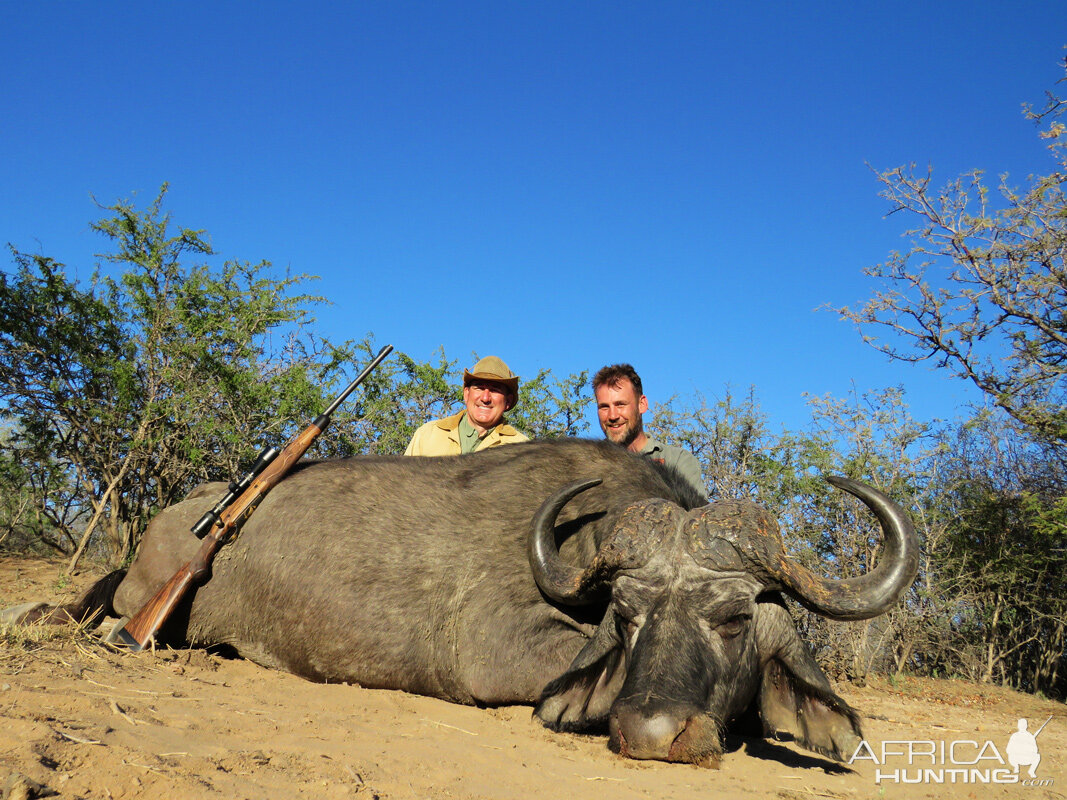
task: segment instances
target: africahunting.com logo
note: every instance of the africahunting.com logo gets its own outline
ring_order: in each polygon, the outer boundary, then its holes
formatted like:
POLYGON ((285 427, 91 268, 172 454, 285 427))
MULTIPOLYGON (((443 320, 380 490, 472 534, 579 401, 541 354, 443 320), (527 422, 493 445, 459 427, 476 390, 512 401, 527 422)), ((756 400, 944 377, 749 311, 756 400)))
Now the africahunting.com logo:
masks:
POLYGON ((876 748, 865 740, 861 741, 848 764, 869 761, 876 765, 875 783, 925 784, 962 783, 985 784, 1015 784, 1046 787, 1053 784, 1054 778, 1040 778, 1037 771, 1042 759, 1036 739, 1052 718, 1048 718, 1036 732, 1030 733, 1026 719, 1019 719, 1016 731, 1009 736, 1002 752, 993 741, 956 740, 952 741, 914 740, 885 740, 876 748))

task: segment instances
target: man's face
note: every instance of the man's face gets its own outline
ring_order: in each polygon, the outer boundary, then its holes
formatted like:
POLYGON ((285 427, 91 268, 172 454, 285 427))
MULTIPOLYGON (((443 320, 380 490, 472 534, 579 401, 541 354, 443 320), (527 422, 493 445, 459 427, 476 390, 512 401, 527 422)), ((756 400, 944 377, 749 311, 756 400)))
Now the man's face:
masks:
POLYGON ((513 406, 514 398, 506 385, 491 380, 475 379, 464 386, 463 395, 468 417, 472 425, 483 433, 499 424, 507 410, 513 406))
POLYGON ((643 431, 642 414, 648 409, 647 398, 643 395, 638 397, 632 383, 627 379, 621 379, 618 383, 611 385, 600 385, 595 391, 598 416, 601 428, 608 439, 618 445, 628 447, 643 431))

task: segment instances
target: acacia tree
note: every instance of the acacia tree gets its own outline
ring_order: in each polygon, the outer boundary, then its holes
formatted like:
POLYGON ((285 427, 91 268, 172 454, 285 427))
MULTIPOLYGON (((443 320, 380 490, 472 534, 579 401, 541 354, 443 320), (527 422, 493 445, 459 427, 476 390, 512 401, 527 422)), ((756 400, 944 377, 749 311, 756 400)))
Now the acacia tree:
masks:
POLYGON ((979 170, 962 176, 940 189, 933 187, 932 172, 900 167, 878 175, 893 211, 913 219, 911 248, 866 271, 884 287, 861 307, 838 309, 862 330, 867 341, 896 360, 928 360, 975 385, 1004 416, 983 413, 942 439, 943 464, 931 474, 930 513, 940 518, 936 536, 927 539, 930 568, 919 612, 910 619, 910 639, 900 650, 898 664, 925 671, 945 671, 1028 689, 1064 693, 1064 553, 1067 549, 1067 448, 1067 196, 1067 128, 1061 120, 1067 104, 1051 91, 1043 108, 1025 107, 1025 116, 1039 126, 1054 168, 1016 189, 1004 175, 992 191, 979 170), (889 338, 875 339, 873 329, 890 332, 889 338))
POLYGON ((12 251, 18 271, 0 276, 0 396, 16 432, 11 443, 37 474, 63 476, 37 485, 36 505, 62 534, 61 548, 75 542, 72 569, 97 525, 105 531, 110 559, 119 562, 129 558, 150 515, 205 479, 230 478, 253 459, 262 433, 285 436, 294 419, 306 418, 322 405, 322 393, 314 377, 336 361, 336 350, 304 334, 313 297, 288 293, 302 277, 273 278, 267 261, 254 265, 231 261, 218 268, 188 261, 214 255, 202 231, 173 227, 161 208, 166 185, 144 211, 125 201, 105 208, 110 215, 92 225, 114 248, 100 257, 118 270, 97 269, 85 288, 67 278, 64 267, 48 257, 12 251), (282 347, 272 349, 269 332, 282 332, 282 347))
POLYGON ((61 552, 74 546, 74 537, 63 508, 40 508, 35 499, 46 494, 59 495, 66 482, 66 477, 46 453, 43 458, 20 447, 17 433, 12 427, 0 428, 0 545, 7 549, 49 553, 61 552), (52 518, 49 512, 59 512, 59 525, 52 518))
POLYGON ((935 556, 946 583, 951 584, 954 607, 936 653, 944 668, 983 682, 996 682, 1022 689, 1063 696, 1067 683, 1064 661, 1067 645, 1067 505, 1064 495, 1067 483, 1058 458, 1050 456, 1049 450, 995 414, 980 414, 945 437, 945 458, 936 480, 941 484, 941 504, 949 523, 935 556))
POLYGON ((588 423, 584 416, 584 410, 592 397, 588 392, 588 371, 572 373, 561 379, 556 378, 550 369, 542 368, 538 373, 520 384, 518 403, 514 409, 508 413, 508 419, 518 428, 531 438, 554 438, 579 436, 588 429, 588 423))
POLYGON ((766 413, 761 408, 753 387, 739 399, 728 385, 720 398, 710 398, 698 393, 690 402, 674 397, 656 406, 648 431, 657 439, 685 448, 697 457, 711 499, 754 499, 766 504, 779 514, 784 510, 784 498, 798 489, 792 485, 798 474, 794 469, 794 447, 788 434, 772 432, 766 413))
POLYGON ((1040 134, 1047 142, 1055 167, 1049 174, 1030 178, 1025 188, 1014 188, 1003 175, 994 194, 977 170, 956 179, 939 189, 932 185, 932 171, 919 172, 914 165, 888 170, 878 176, 893 213, 902 213, 916 222, 906 234, 913 239, 909 250, 892 254, 888 262, 866 269, 866 274, 883 282, 884 287, 860 307, 837 310, 858 325, 866 341, 893 358, 905 361, 929 360, 974 384, 997 406, 1031 430, 1061 446, 1067 442, 1067 340, 1067 203, 1064 192, 1067 179, 1067 130, 1059 119, 1066 105, 1051 92, 1044 110, 1025 109, 1028 118, 1046 126, 1040 134), (893 336, 877 339, 871 329, 888 330, 893 336))

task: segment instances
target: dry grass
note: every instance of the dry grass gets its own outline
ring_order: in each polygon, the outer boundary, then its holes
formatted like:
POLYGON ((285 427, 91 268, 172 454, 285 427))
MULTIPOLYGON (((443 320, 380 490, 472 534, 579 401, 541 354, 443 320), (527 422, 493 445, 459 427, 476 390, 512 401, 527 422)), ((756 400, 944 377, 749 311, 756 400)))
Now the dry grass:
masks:
POLYGON ((27 660, 47 648, 63 649, 70 648, 85 652, 89 649, 86 645, 99 646, 100 642, 91 634, 91 626, 74 623, 61 625, 38 622, 26 624, 0 623, 0 672, 15 674, 21 670, 27 660))

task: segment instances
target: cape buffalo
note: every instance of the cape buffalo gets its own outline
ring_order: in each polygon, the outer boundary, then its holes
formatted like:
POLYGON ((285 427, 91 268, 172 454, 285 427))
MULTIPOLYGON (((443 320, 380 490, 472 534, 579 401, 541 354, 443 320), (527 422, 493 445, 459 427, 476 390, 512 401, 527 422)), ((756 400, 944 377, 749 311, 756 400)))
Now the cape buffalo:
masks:
MULTIPOLYGON (((876 617, 895 604, 917 571, 917 538, 905 514, 882 494, 859 483, 836 477, 831 482, 861 499, 880 520, 886 542, 877 568, 860 578, 833 581, 811 573, 785 555, 776 523, 766 511, 749 502, 723 501, 708 505, 672 471, 604 442, 569 440, 515 445, 466 456, 439 458, 361 457, 303 465, 276 486, 234 540, 218 551, 211 576, 160 632, 168 641, 230 646, 247 659, 317 680, 399 689, 468 704, 536 703, 535 714, 553 730, 608 730, 610 747, 624 756, 718 765, 725 726, 751 706, 758 711, 766 734, 791 734, 803 747, 845 760, 862 737, 857 714, 836 694, 795 630, 779 591, 830 618, 846 620, 876 617)), ((105 593, 119 615, 131 615, 192 556, 200 543, 188 529, 224 492, 223 484, 210 484, 158 515, 146 531, 136 560, 122 581, 113 576, 72 613, 83 613, 105 593)))

